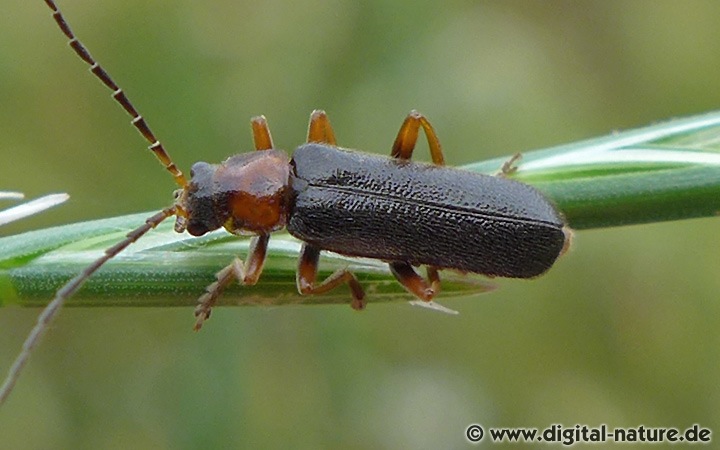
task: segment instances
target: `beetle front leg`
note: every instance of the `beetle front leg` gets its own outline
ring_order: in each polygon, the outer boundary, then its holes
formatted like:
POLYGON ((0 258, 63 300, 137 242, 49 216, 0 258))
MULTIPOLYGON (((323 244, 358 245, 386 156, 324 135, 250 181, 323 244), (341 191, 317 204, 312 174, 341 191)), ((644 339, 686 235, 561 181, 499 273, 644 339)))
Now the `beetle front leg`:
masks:
POLYGON ((237 279, 241 285, 252 286, 257 282, 261 274, 266 256, 269 238, 269 234, 252 237, 246 264, 239 258, 234 259, 230 264, 219 271, 216 275, 216 281, 212 283, 206 288, 204 293, 198 300, 198 305, 195 310, 196 322, 194 330, 199 331, 204 323, 210 316, 212 308, 223 291, 233 280, 237 279))
POLYGON ((354 274, 345 269, 340 269, 329 276, 325 280, 316 285, 320 249, 310 244, 303 244, 299 261, 296 282, 299 293, 304 295, 311 294, 319 294, 327 292, 346 282, 350 288, 353 299, 351 305, 354 310, 361 310, 365 308, 366 304, 364 300, 364 291, 354 274))
POLYGON ((259 151, 273 149, 273 143, 267 120, 263 115, 251 118, 251 125, 255 149, 259 151))
POLYGON ((436 267, 427 266, 427 281, 421 277, 409 263, 403 262, 391 262, 389 265, 391 271, 398 281, 411 293, 423 301, 428 302, 432 300, 435 295, 439 292, 440 284, 439 274, 436 267))
POLYGON ((417 141, 420 127, 423 129, 426 135, 433 163, 437 165, 445 165, 442 149, 438 138, 432 126, 424 115, 413 109, 408 115, 401 126, 392 148, 391 156, 395 158, 410 160, 417 141))

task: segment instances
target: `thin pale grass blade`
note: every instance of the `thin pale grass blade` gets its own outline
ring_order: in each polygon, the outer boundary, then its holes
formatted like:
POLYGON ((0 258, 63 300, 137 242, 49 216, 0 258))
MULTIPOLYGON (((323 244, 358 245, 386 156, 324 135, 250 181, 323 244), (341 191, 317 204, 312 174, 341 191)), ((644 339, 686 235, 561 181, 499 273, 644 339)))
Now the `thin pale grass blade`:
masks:
MULTIPOLYGON (((512 177, 535 186, 552 198, 575 230, 713 216, 720 210, 720 111, 703 115, 670 121, 647 127, 580 142, 524 153, 512 177)), ((508 158, 498 158, 494 160, 467 165, 465 169, 493 174, 508 158)))
MULTIPOLYGON (((0 211, 0 226, 19 220, 26 217, 31 216, 63 203, 69 199, 69 195, 64 193, 50 194, 22 204, 0 211)), ((25 197, 20 193, 4 193, 8 196, 2 196, 0 192, 0 199, 10 198, 15 199, 25 197)))
POLYGON ((8 191, 0 191, 0 200, 21 200, 24 198, 24 194, 20 192, 8 191))

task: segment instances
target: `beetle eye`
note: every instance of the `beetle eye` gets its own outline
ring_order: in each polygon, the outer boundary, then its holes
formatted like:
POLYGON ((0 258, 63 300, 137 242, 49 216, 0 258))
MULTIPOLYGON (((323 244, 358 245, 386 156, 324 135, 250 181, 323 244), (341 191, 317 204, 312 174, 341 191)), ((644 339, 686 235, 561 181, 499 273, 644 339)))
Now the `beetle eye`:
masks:
POLYGON ((202 221, 190 220, 187 224, 186 229, 188 233, 194 236, 202 236, 210 231, 206 225, 202 221))
POLYGON ((214 171, 213 165, 205 162, 197 162, 191 166, 190 172, 191 178, 197 175, 203 176, 204 175, 211 175, 214 171))

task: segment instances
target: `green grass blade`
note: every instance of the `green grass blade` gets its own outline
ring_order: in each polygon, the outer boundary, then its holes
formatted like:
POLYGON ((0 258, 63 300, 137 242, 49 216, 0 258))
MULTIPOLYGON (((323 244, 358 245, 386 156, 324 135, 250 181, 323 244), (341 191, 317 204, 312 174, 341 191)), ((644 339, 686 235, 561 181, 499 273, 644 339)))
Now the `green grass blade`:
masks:
MULTIPOLYGON (((220 230, 199 238, 174 232, 172 221, 167 221, 109 262, 69 301, 68 305, 105 306, 188 306, 196 304, 196 299, 213 279, 215 273, 239 255, 243 257, 248 253, 249 238, 234 236, 220 230)), ((151 213, 144 213, 75 224, 0 238, 0 299, 2 304, 20 304, 24 306, 39 306, 48 302, 57 288, 100 256, 104 250, 123 238, 127 232, 143 222, 151 213)), ((295 274, 300 247, 300 242, 285 233, 277 233, 271 239, 264 271, 259 284, 251 287, 231 286, 220 299, 219 305, 265 305, 350 303, 350 293, 345 287, 323 295, 300 297, 295 286, 295 274)), ((338 268, 349 267, 358 277, 365 288, 369 302, 378 302, 412 299, 394 279, 385 264, 374 260, 351 258, 325 252, 321 260, 320 277, 327 276, 338 268)), ((492 289, 489 285, 476 277, 449 273, 444 278, 442 298, 474 294, 492 289)))
MULTIPOLYGON (((514 178, 536 186, 554 200, 574 230, 712 216, 720 210, 720 111, 707 114, 679 120, 675 120, 636 130, 613 134, 606 137, 525 153, 514 178)), ((490 173, 496 171, 506 159, 498 159, 464 166, 469 170, 490 173)))
MULTIPOLYGON (((596 139, 525 153, 513 178, 535 185, 553 199, 575 230, 716 215, 720 204, 720 111, 710 114, 674 121, 596 139)), ((101 269, 69 303, 77 305, 191 305, 220 268, 237 256, 247 255, 248 240, 219 231, 200 238, 175 233, 168 221, 146 236, 101 269)), ((150 214, 139 214, 64 226, 0 239, 0 299, 3 304, 41 305, 47 302, 56 289, 143 221, 150 214)), ((344 288, 325 295, 300 297, 295 290, 295 272, 300 244, 287 234, 273 235, 262 279, 255 287, 231 286, 220 304, 286 304, 349 303, 349 294, 344 288)), ((359 276, 371 302, 410 299, 381 262, 325 254, 321 261, 321 277, 341 267, 349 267, 359 276)), ((484 292, 491 288, 476 277, 446 273, 441 298, 484 292)), ((495 173, 507 157, 464 166, 466 170, 495 173)))

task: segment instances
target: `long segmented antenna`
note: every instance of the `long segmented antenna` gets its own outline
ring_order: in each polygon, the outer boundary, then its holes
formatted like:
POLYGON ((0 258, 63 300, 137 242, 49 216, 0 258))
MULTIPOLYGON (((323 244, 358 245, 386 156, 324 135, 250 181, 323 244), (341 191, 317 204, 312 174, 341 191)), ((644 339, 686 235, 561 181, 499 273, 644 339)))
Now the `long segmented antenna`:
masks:
POLYGON ((187 181, 184 175, 176 166, 162 145, 156 138, 143 118, 134 107, 120 87, 114 82, 110 76, 90 54, 83 44, 79 41, 70 28, 61 12, 53 0, 45 0, 46 5, 53 11, 53 17, 62 32, 69 40, 69 44, 78 56, 90 66, 90 71, 106 86, 113 92, 112 96, 125 110, 132 118, 132 123, 150 144, 149 148, 174 178, 176 183, 182 188, 186 187, 187 181))
POLYGON ((57 291, 52 301, 47 305, 38 318, 36 324, 23 344, 22 350, 13 363, 0 389, 0 405, 2 405, 12 391, 33 350, 39 342, 43 333, 58 313, 67 299, 73 295, 84 283, 94 273, 108 261, 166 219, 176 213, 176 205, 164 209, 146 220, 144 224, 128 233, 125 239, 104 251, 104 255, 85 268, 81 273, 69 281, 57 291))
MULTIPOLYGON (((0 406, 8 398, 31 354, 45 331, 61 309, 67 299, 77 292, 85 282, 90 277, 107 262, 169 217, 175 215, 183 216, 179 205, 175 204, 146 219, 145 223, 127 234, 125 239, 104 251, 104 255, 93 262, 79 274, 70 280, 59 289, 52 300, 44 309, 38 318, 34 327, 24 342, 22 349, 10 368, 0 390, 0 406)), ((188 183, 184 175, 176 166, 162 145, 156 138, 143 118, 138 112, 121 89, 91 55, 71 30, 64 17, 53 0, 44 0, 53 13, 53 18, 63 33, 69 40, 69 44, 78 56, 90 66, 90 71, 106 86, 112 91, 112 96, 132 118, 131 122, 150 144, 149 148, 172 176, 177 184, 182 188, 186 188, 188 183)))

